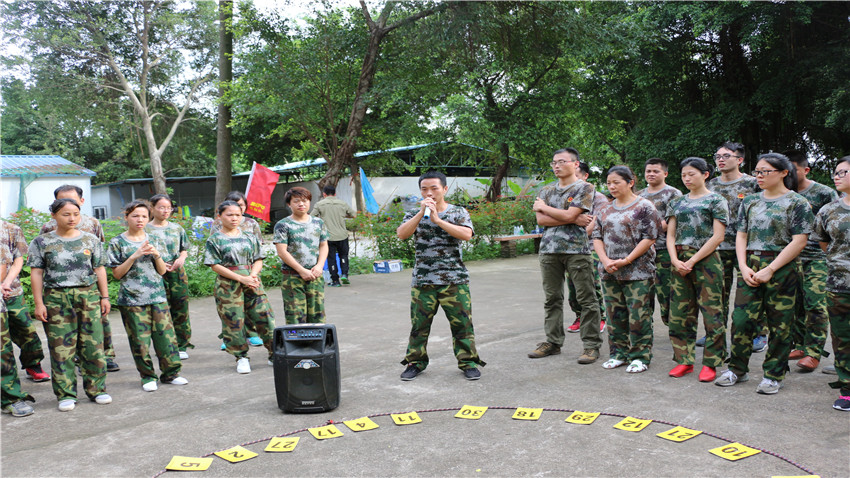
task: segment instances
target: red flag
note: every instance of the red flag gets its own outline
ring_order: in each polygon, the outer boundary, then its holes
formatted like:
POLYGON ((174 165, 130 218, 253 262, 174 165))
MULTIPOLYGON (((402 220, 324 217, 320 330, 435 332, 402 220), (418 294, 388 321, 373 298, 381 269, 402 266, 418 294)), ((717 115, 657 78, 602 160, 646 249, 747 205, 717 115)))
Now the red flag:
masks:
POLYGON ((269 222, 270 216, 271 196, 279 178, 278 174, 259 164, 254 161, 246 190, 247 206, 246 213, 269 222))

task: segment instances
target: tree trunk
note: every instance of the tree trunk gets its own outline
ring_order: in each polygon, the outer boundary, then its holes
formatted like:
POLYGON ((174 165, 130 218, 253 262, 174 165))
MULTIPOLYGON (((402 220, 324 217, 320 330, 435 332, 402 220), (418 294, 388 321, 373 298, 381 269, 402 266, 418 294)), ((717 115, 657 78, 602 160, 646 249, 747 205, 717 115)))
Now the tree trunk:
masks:
POLYGON ((352 175, 351 175, 354 188, 355 200, 356 206, 356 210, 360 213, 365 211, 365 199, 363 195, 361 179, 359 171, 360 170, 359 165, 355 162, 351 168, 352 175))
POLYGON ((504 181, 508 174, 510 164, 509 145, 505 142, 500 142, 500 151, 502 159, 502 163, 497 168, 495 172, 489 189, 487 195, 487 200, 490 202, 494 202, 501 196, 502 182, 504 181))
POLYGON ((219 97, 217 127, 216 183, 215 192, 215 203, 219 204, 232 189, 232 152, 231 131, 229 124, 231 117, 230 107, 223 98, 232 80, 232 55, 233 49, 232 18, 233 0, 219 0, 219 34, 220 42, 219 65, 219 97))

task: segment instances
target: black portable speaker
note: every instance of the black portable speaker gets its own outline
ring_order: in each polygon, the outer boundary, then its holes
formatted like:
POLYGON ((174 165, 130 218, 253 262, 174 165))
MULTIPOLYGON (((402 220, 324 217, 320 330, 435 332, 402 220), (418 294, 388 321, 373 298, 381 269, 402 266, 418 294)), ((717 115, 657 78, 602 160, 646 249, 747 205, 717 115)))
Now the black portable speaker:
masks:
POLYGON ((335 326, 328 324, 302 324, 277 327, 274 331, 273 351, 274 376, 278 407, 285 412, 302 413, 311 413, 328 411, 338 407, 341 387, 339 351, 335 326))

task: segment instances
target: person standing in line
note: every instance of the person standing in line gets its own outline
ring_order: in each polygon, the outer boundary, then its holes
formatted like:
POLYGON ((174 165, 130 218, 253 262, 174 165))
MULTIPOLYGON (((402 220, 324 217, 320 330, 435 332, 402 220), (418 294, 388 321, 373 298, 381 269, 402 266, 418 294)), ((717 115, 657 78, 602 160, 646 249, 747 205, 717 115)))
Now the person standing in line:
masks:
MULTIPOLYGON (((9 325, 5 299, 0 295, 0 344, 2 344, 2 366, 0 366, 0 407, 2 413, 9 414, 15 417, 24 417, 34 414, 34 408, 26 402, 35 401, 32 396, 22 391, 9 332, 9 325)), ((6 251, 7 245, 0 241, 0 255, 11 255, 10 251, 6 251)), ((0 262, 0 277, 5 276, 7 272, 7 266, 6 262, 0 262)))
POLYGON ((754 173, 763 192, 746 196, 741 204, 738 215, 736 252, 742 279, 737 288, 732 323, 732 344, 728 367, 715 381, 716 385, 726 387, 748 380, 749 363, 753 350, 753 339, 761 327, 759 323, 761 317, 766 317, 769 333, 768 347, 763 365, 764 377, 755 391, 762 394, 776 394, 782 388, 791 346, 791 330, 794 320, 797 290, 801 279, 798 256, 805 246, 813 227, 814 218, 807 200, 794 191, 797 187, 796 170, 786 156, 776 153, 761 154, 754 173))
POLYGON ((652 158, 646 161, 644 168, 644 177, 648 186, 641 190, 637 194, 653 203, 661 218, 661 230, 655 244, 656 256, 656 264, 655 295, 659 305, 660 317, 663 324, 668 325, 670 313, 670 295, 672 268, 670 256, 666 245, 667 235, 667 224, 664 216, 670 201, 682 196, 682 192, 666 183, 666 179, 669 173, 668 163, 660 158, 652 158))
POLYGON ((607 369, 616 368, 629 362, 626 373, 640 373, 648 369, 652 356, 653 333, 652 316, 654 307, 655 253, 653 246, 658 236, 661 220, 656 208, 650 201, 634 194, 635 175, 627 166, 614 166, 608 170, 607 181, 608 189, 615 199, 597 219, 592 235, 595 250, 600 259, 600 272, 609 325, 610 359, 602 365, 607 369))
MULTIPOLYGON (((802 281, 797 300, 796 319, 792 328, 793 348, 788 360, 798 360, 797 367, 804 372, 810 372, 816 369, 824 352, 829 324, 826 295, 827 269, 826 258, 817 241, 811 237, 800 255, 802 270, 802 281)), ((789 151, 784 154, 789 158, 797 171, 798 183, 798 193, 808 201, 815 217, 822 207, 838 199, 838 194, 832 188, 808 179, 810 168, 806 155, 799 151, 789 151)))
MULTIPOLYGON (((19 356, 21 367, 26 371, 26 376, 35 382, 44 382, 50 380, 50 375, 43 371, 41 363, 44 358, 42 344, 36 330, 35 323, 30 316, 28 306, 23 296, 23 290, 19 277, 27 250, 27 243, 21 228, 11 223, 0 220, 0 261, 6 268, 5 274, 0 274, 0 287, 7 311, 8 329, 9 339, 20 348, 19 356)), ((12 365, 17 368, 13 358, 12 365)))
POLYGON ((49 207, 56 226, 56 230, 38 236, 30 243, 27 262, 31 269, 31 284, 36 318, 44 323, 50 353, 53 390, 59 401, 58 410, 65 412, 73 410, 77 403, 76 377, 74 359, 79 357, 79 365, 86 395, 98 404, 112 404, 112 397, 106 393, 105 381, 107 369, 104 354, 103 318, 111 309, 101 240, 95 236, 77 229, 81 216, 79 203, 71 199, 57 199, 49 207))
POLYGON ((555 151, 551 165, 558 182, 542 188, 533 206, 538 225, 544 227, 539 252, 542 280, 545 297, 544 308, 545 314, 544 329, 547 340, 538 344, 536 349, 528 354, 528 358, 539 358, 559 354, 564 341, 564 284, 566 276, 571 279, 576 288, 576 297, 582 311, 580 334, 584 349, 577 361, 581 364, 591 364, 599 358, 599 349, 602 344, 600 333, 601 315, 594 291, 594 276, 586 226, 594 219, 588 213, 592 211, 595 189, 592 184, 579 180, 576 174, 580 160, 578 151, 572 148, 565 148, 555 151))
POLYGON ((678 378, 693 372, 695 341, 697 337, 698 316, 701 311, 706 332, 706 342, 703 357, 703 367, 698 376, 700 382, 713 382, 716 377, 716 368, 722 365, 726 357, 726 327, 722 312, 723 267, 716 249, 724 239, 728 215, 728 204, 723 197, 708 190, 704 184, 713 172, 704 158, 688 157, 680 164, 682 181, 690 193, 674 199, 667 205, 667 247, 675 273, 672 278, 669 334, 674 352, 674 361, 678 364, 669 372, 669 376, 678 378))
POLYGON ((150 392, 157 390, 157 376, 154 369, 149 350, 152 341, 158 358, 161 382, 176 385, 186 385, 188 381, 179 375, 182 367, 178 352, 177 341, 171 319, 162 275, 168 270, 159 250, 165 250, 165 245, 146 231, 152 209, 147 201, 135 200, 125 206, 124 215, 128 230, 110 240, 107 255, 107 266, 113 270, 113 277, 121 282, 116 302, 127 333, 130 347, 137 369, 140 374, 143 391, 150 392))
POLYGON ((323 220, 309 215, 312 193, 303 187, 294 187, 285 192, 284 200, 293 213, 277 222, 274 228, 274 242, 279 256, 283 262, 281 273, 283 274, 281 288, 285 312, 285 319, 288 324, 325 323, 323 266, 328 254, 328 235, 323 220))
MULTIPOLYGON (((106 313, 102 318, 103 340, 104 353, 106 360, 106 368, 107 372, 116 372, 121 369, 115 360, 116 356, 112 341, 111 327, 106 313)), ((94 218, 81 213, 77 226, 79 230, 93 235, 99 239, 101 243, 105 243, 105 236, 101 225, 98 220, 94 218)), ((73 185, 63 185, 54 190, 54 195, 55 199, 70 199, 75 201, 81 208, 84 203, 83 191, 80 187, 73 185)), ((57 226, 56 220, 52 219, 42 226, 39 234, 45 234, 56 230, 57 226)))
POLYGON ((217 274, 215 293, 216 308, 222 324, 222 334, 226 351, 235 357, 237 363, 236 372, 242 374, 251 373, 251 368, 248 353, 249 348, 244 331, 245 323, 253 323, 262 339, 268 354, 268 363, 271 365, 274 318, 270 303, 261 283, 260 274, 263 264, 263 256, 258 238, 253 234, 246 233, 239 228, 242 221, 242 209, 235 201, 225 200, 217 208, 217 213, 222 223, 222 229, 212 234, 205 243, 204 264, 210 267, 217 274))
MULTIPOLYGON (((745 146, 739 143, 731 142, 725 142, 717 150, 714 156, 716 166, 720 172, 720 176, 711 179, 707 184, 708 189, 723 196, 729 207, 729 217, 724 240, 718 248, 718 253, 723 264, 724 272, 724 284, 722 304, 724 321, 728 323, 729 313, 729 306, 734 276, 739 284, 742 280, 736 255, 736 232, 738 212, 741 203, 746 196, 758 192, 759 188, 756 178, 741 172, 739 167, 744 163, 745 153, 745 146)), ((763 324, 763 319, 759 319, 762 324, 761 330, 754 339, 753 352, 763 352, 767 346, 766 329, 763 324)), ((696 341, 696 346, 704 346, 706 337, 702 337, 696 341)))
POLYGON ((168 222, 173 210, 173 202, 167 194, 156 194, 149 199, 153 209, 153 219, 146 227, 146 231, 150 236, 158 239, 164 245, 160 251, 166 264, 166 272, 162 277, 172 322, 177 342, 179 358, 184 361, 189 358, 187 349, 195 347, 190 343, 191 335, 191 327, 188 304, 189 300, 188 278, 183 265, 188 256, 189 238, 182 226, 174 222, 168 222))
POLYGON ((461 243, 473 237, 474 231, 470 216, 465 208, 447 203, 445 199, 448 189, 446 175, 437 171, 428 171, 418 179, 423 200, 418 211, 406 213, 397 231, 398 239, 405 240, 414 235, 415 261, 412 276, 410 313, 411 317, 411 330, 406 354, 401 364, 407 366, 400 377, 403 382, 413 380, 426 369, 429 363, 427 344, 433 319, 439 307, 443 309, 451 328, 453 349, 459 368, 467 380, 478 380, 482 376, 477 366, 486 366, 477 354, 472 317, 472 305, 469 287, 469 274, 462 260, 461 243))
POLYGON ((348 233, 345 222, 346 218, 356 218, 357 212, 344 201, 336 197, 336 187, 328 185, 323 188, 322 194, 323 199, 316 203, 313 210, 313 215, 323 220, 329 235, 328 242, 328 267, 331 278, 331 287, 338 287, 344 284, 351 284, 348 277, 349 269, 349 248, 348 233), (337 266, 336 255, 339 254, 339 270, 337 266))
POLYGON ((850 411, 850 155, 840 158, 833 175, 833 179, 836 189, 844 194, 842 198, 823 206, 816 217, 814 237, 826 251, 826 259, 829 272, 826 285, 828 310, 835 363, 835 369, 839 379, 829 384, 833 388, 839 389, 839 398, 833 403, 833 408, 842 411, 850 411))

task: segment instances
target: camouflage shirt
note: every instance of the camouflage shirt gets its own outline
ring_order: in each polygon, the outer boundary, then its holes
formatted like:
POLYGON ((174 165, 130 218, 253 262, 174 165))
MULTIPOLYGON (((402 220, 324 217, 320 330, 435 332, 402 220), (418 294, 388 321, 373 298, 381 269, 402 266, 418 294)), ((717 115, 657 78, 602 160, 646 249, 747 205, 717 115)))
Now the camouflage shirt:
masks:
MULTIPOLYGON (((125 306, 138 306, 161 303, 166 301, 166 295, 162 276, 156 271, 154 257, 150 255, 144 255, 136 260, 120 281, 120 285, 116 305, 125 306)), ((130 240, 122 233, 110 240, 107 251, 106 266, 114 269, 128 260, 132 254, 142 246, 144 240, 136 242, 130 240)), ((148 235, 146 240, 160 252, 166 248, 156 236, 148 235)))
POLYGON ((222 232, 215 232, 208 238, 205 244, 204 264, 210 266, 218 264, 227 267, 242 265, 251 266, 254 262, 264 259, 259 240, 255 235, 245 233, 240 230, 240 235, 235 237, 228 236, 222 232))
MULTIPOLYGON (((557 226, 544 226, 539 250, 539 254, 590 254, 590 249, 586 229, 575 224, 568 224, 557 226)), ((544 187, 538 195, 547 205, 556 208, 566 210, 572 207, 579 207, 584 214, 593 210, 595 188, 592 184, 582 181, 577 181, 571 185, 561 188, 557 183, 544 187)))
MULTIPOLYGON (((27 243, 21 228, 11 223, 0 220, 0 263, 7 265, 6 275, 14 261, 19 257, 25 256, 27 252, 27 243)), ((16 297, 23 294, 23 290, 19 278, 20 274, 11 282, 11 297, 16 297)))
POLYGON ((705 245, 714 234, 713 225, 715 219, 724 224, 728 224, 728 206, 726 200, 718 194, 710 193, 697 199, 692 199, 687 195, 676 198, 668 204, 665 217, 676 217, 676 236, 675 245, 680 245, 694 247, 698 249, 705 245))
MULTIPOLYGON (((668 209, 668 204, 674 199, 682 196, 682 192, 670 185, 667 185, 659 191, 655 192, 650 192, 648 188, 643 189, 636 194, 650 201, 655 207, 660 217, 666 218, 665 214, 668 209)), ((656 250, 666 250, 666 232, 661 228, 655 246, 656 250)))
POLYGON ((828 291, 843 293, 850 293, 850 207, 842 200, 837 200, 822 207, 816 218, 814 236, 815 240, 828 243, 826 254, 826 259, 829 271, 826 287, 828 291))
MULTIPOLYGON (((614 202, 601 214, 596 219, 597 223, 592 234, 592 239, 603 241, 606 255, 613 260, 626 258, 637 246, 644 239, 656 239, 661 225, 661 218, 652 202, 644 198, 638 197, 631 203, 625 206, 619 206, 614 202)), ((599 268, 600 277, 604 280, 614 280, 629 281, 653 279, 655 275, 655 248, 650 247, 648 251, 636 259, 630 264, 612 274, 605 271, 600 261, 599 268)))
MULTIPOLYGON (((261 245, 263 242, 263 236, 258 222, 252 218, 243 215, 239 228, 243 232, 255 235, 259 240, 261 245)), ((211 233, 220 232, 222 229, 222 223, 220 218, 215 218, 211 227, 211 233)))
POLYGON ((740 232, 746 232, 748 237, 747 250, 780 252, 791 242, 793 235, 810 234, 813 228, 814 216, 808 203, 802 196, 795 192, 790 191, 781 197, 773 199, 765 199, 763 192, 746 196, 739 209, 736 229, 740 232))
MULTIPOLYGON (((412 275, 412 287, 423 285, 440 285, 469 284, 468 272, 462 260, 461 245, 463 241, 453 237, 447 232, 427 219, 422 218, 416 228, 414 236, 415 262, 412 275)), ((469 213, 465 208, 449 204, 447 209, 439 214, 439 218, 452 224, 469 228, 474 230, 469 213)), ((402 223, 409 221, 418 213, 418 209, 405 214, 402 223)))
MULTIPOLYGON (((275 226, 273 242, 287 245, 287 250, 302 267, 310 269, 316 266, 318 262, 320 243, 328 241, 328 233, 324 226, 323 220, 312 216, 307 222, 301 223, 289 216, 279 221, 275 226)), ((281 267, 285 270, 294 270, 284 262, 281 267)))
POLYGON ((737 221, 737 217, 740 205, 745 197, 759 191, 760 189, 755 178, 744 173, 741 178, 730 182, 723 182, 719 177, 713 178, 706 184, 707 188, 713 192, 718 193, 726 199, 729 209, 729 221, 727 225, 724 241, 719 245, 718 250, 735 250, 736 243, 737 221))
POLYGON ((55 232, 39 235, 29 245, 27 263, 30 267, 43 269, 43 278, 44 288, 78 287, 91 285, 96 282, 95 269, 104 265, 104 257, 102 244, 96 236, 82 231, 77 238, 70 239, 62 238, 55 232))
MULTIPOLYGON (((105 242, 105 236, 100 222, 96 219, 81 213, 80 216, 80 221, 76 228, 81 231, 91 234, 97 237, 101 242, 105 242)), ((55 231, 57 226, 55 219, 51 219, 47 223, 42 226, 40 234, 44 234, 55 231)))
POLYGON ((591 214, 595 216, 602 213, 610 204, 610 202, 607 196, 600 192, 596 191, 594 197, 593 203, 592 210, 591 214))
MULTIPOLYGON (((824 206, 838 199, 838 195, 836 191, 829 187, 813 181, 805 190, 798 191, 809 203, 812 209, 813 214, 817 216, 820 209, 824 206)), ((825 255, 818 243, 810 236, 808 243, 800 255, 800 258, 804 260, 825 260, 825 255)))
POLYGON ((168 222, 165 226, 159 227, 149 223, 146 227, 146 231, 150 236, 159 240, 161 246, 156 246, 166 264, 171 264, 178 258, 181 252, 188 250, 189 244, 189 239, 184 229, 180 225, 173 222, 168 222))

